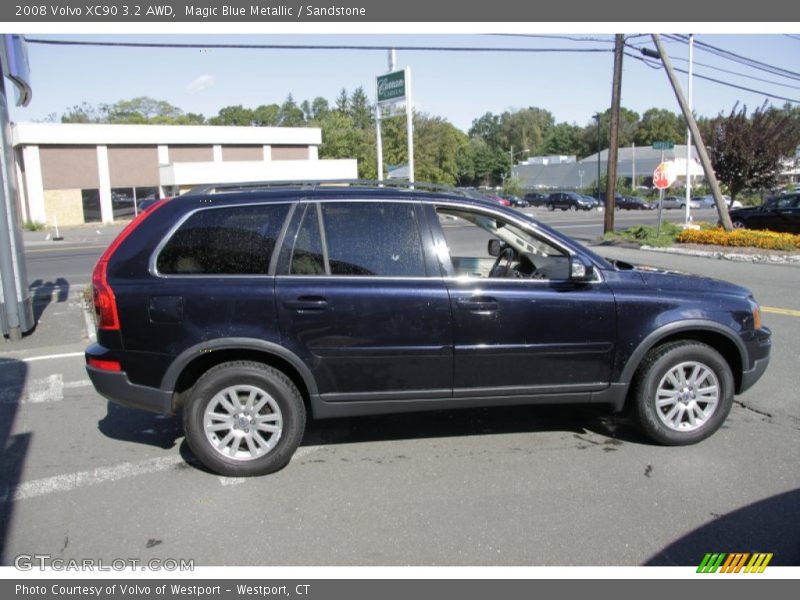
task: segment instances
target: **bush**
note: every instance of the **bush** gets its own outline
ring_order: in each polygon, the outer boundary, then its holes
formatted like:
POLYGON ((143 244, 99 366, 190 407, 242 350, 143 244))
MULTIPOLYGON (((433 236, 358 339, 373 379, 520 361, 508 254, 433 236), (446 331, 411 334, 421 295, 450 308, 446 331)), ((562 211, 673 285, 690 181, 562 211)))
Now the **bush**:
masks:
POLYGON ((766 249, 790 251, 800 249, 800 235, 759 230, 738 229, 731 232, 727 232, 719 227, 715 229, 685 230, 678 235, 676 242, 685 243, 708 244, 732 247, 752 247, 766 249))
POLYGON ((679 233, 682 231, 680 227, 670 222, 663 222, 658 236, 656 226, 650 225, 638 225, 619 232, 615 232, 606 236, 607 239, 620 239, 637 244, 659 247, 663 247, 672 245, 679 233))
POLYGON ((37 221, 27 220, 23 226, 25 230, 30 231, 40 231, 45 228, 45 224, 41 222, 37 221))

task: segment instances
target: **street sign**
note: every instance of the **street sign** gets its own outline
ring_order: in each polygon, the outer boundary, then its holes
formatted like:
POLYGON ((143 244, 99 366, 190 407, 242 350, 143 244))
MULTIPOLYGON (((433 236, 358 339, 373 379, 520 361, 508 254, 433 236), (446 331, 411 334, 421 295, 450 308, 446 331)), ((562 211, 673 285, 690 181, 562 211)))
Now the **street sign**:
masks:
POLYGON ((674 149, 674 142, 670 141, 654 141, 652 144, 652 148, 658 150, 670 150, 674 149))
POLYGON ((677 179, 677 170, 673 161, 666 161, 659 164, 654 171, 653 179, 653 183, 656 188, 660 190, 667 189, 677 179))
POLYGON ((391 103, 405 100, 406 92, 405 69, 378 76, 376 81, 377 93, 377 100, 378 104, 391 103))

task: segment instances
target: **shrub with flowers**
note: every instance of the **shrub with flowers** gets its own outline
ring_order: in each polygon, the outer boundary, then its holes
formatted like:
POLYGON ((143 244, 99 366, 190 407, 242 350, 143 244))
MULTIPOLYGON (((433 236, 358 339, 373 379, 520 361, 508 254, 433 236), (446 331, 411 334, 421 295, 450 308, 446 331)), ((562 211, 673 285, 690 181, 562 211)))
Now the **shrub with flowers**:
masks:
POLYGON ((715 245, 734 247, 752 247, 764 249, 793 251, 800 249, 800 235, 760 230, 737 229, 728 233, 722 228, 696 230, 686 229, 677 236, 676 241, 680 243, 689 243, 715 245))

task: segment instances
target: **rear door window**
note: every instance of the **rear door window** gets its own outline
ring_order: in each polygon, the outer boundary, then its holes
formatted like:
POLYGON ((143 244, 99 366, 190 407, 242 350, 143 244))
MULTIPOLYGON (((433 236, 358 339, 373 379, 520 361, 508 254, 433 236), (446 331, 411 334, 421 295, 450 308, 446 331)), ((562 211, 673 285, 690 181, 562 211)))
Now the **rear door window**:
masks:
POLYGON ((159 253, 156 263, 157 272, 164 275, 267 275, 273 251, 289 210, 289 204, 265 204, 207 209, 196 212, 183 222, 159 253))

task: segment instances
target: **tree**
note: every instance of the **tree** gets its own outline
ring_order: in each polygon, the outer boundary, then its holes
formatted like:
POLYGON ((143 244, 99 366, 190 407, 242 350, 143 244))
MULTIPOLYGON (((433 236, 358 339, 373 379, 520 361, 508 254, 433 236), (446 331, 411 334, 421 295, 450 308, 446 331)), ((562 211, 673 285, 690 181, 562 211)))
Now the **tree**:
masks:
POLYGON ((219 111, 218 115, 209 119, 210 125, 227 126, 250 126, 254 118, 253 111, 240 105, 222 107, 219 111))
POLYGON ((638 146, 650 146, 655 141, 670 141, 674 143, 684 143, 686 135, 686 125, 683 118, 677 114, 664 109, 651 108, 644 113, 637 129, 634 141, 638 146))
POLYGON ((543 154, 548 155, 576 155, 580 154, 581 146, 581 138, 582 128, 575 124, 559 123, 550 129, 543 143, 543 154))
POLYGON ((349 101, 349 113, 352 117, 354 126, 360 129, 367 129, 374 126, 373 115, 373 109, 365 92, 363 87, 359 86, 352 94, 349 101))
POLYGON ((281 105, 279 113, 279 124, 284 127, 295 127, 304 126, 306 123, 303 111, 299 108, 291 94, 289 94, 283 104, 281 105))
POLYGON ((261 105, 253 110, 251 123, 256 126, 278 126, 280 123, 280 107, 275 103, 267 105, 261 105))
POLYGON ((793 155, 800 140, 800 119, 790 110, 767 107, 766 103, 748 116, 746 105, 739 110, 736 105, 727 117, 721 115, 704 123, 703 136, 706 142, 710 159, 717 177, 727 187, 733 200, 742 191, 748 189, 761 189, 774 187, 780 174, 782 161, 793 155))
POLYGON ((335 110, 344 113, 349 113, 349 96, 346 89, 342 88, 335 102, 335 110))

